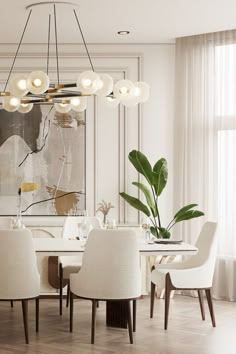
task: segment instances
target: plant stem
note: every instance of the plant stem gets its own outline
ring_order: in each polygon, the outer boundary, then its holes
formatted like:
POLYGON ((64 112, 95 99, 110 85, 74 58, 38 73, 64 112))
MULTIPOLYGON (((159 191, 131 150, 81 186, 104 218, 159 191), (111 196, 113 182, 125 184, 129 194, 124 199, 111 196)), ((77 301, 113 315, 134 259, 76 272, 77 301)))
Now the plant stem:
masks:
MULTIPOLYGON (((157 213, 159 227, 161 227, 161 223, 160 218, 158 207, 157 198, 155 195, 153 186, 151 186, 152 194, 153 194, 153 198, 154 200, 157 213)), ((155 219, 154 217, 156 230, 158 229, 156 221, 156 217, 155 219)))
POLYGON ((170 226, 171 229, 172 225, 171 227, 172 222, 176 219, 172 219, 168 225, 167 225, 166 229, 168 230, 170 226))
POLYGON ((160 218, 159 211, 157 208, 157 214, 159 227, 161 228, 161 223, 160 218))
POLYGON ((175 222, 169 227, 168 231, 174 226, 177 222, 175 222))

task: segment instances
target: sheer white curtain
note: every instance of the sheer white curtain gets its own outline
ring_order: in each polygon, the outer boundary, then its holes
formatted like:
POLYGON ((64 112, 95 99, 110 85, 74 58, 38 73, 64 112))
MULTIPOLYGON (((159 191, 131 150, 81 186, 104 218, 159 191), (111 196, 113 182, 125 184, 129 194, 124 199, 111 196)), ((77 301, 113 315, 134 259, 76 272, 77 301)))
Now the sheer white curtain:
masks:
POLYGON ((184 223, 176 232, 181 232, 185 240, 194 242, 200 230, 202 223, 206 220, 213 220, 218 222, 218 235, 219 245, 213 291, 213 295, 217 298, 222 298, 236 301, 236 165, 236 30, 177 39, 176 48, 176 109, 175 142, 175 187, 174 204, 177 210, 180 205, 195 202, 199 204, 199 209, 205 212, 205 217, 184 223))

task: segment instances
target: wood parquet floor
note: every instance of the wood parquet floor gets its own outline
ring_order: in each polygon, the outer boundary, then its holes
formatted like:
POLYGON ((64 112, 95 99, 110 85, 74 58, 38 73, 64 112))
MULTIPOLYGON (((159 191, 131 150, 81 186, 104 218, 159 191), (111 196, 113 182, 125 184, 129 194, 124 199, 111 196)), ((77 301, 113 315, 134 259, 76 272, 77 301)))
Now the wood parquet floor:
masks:
POLYGON ((29 322, 30 344, 26 345, 24 341, 23 325, 20 302, 15 302, 12 310, 8 302, 0 302, 0 354, 95 354, 155 354, 236 354, 236 303, 220 301, 214 301, 217 327, 213 328, 210 321, 208 309, 206 307, 206 321, 201 320, 198 300, 190 297, 177 295, 171 302, 169 324, 169 329, 164 331, 163 324, 164 301, 156 299, 155 306, 154 319, 149 318, 149 297, 138 300, 137 317, 137 330, 134 336, 134 345, 129 344, 128 331, 121 329, 107 328, 105 324, 105 303, 101 303, 97 313, 97 320, 95 345, 90 345, 91 302, 80 300, 75 300, 74 327, 74 333, 69 333, 69 312, 65 307, 62 318, 58 314, 58 300, 40 300, 40 328, 39 333, 35 333, 34 310, 34 300, 29 307, 29 322))

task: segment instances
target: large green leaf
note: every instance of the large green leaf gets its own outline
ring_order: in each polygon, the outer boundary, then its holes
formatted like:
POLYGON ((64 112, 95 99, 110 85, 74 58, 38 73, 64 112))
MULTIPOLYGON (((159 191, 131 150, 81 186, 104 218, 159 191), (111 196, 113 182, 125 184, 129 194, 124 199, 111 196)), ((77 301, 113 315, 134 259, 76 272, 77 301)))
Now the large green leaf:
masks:
POLYGON ((141 173, 146 179, 149 184, 152 185, 152 174, 153 174, 151 165, 148 160, 146 156, 144 154, 137 150, 134 150, 130 152, 128 157, 130 161, 139 173, 141 173))
POLYGON ((162 158, 161 157, 156 163, 153 168, 153 177, 152 179, 156 194, 157 194, 158 197, 162 192, 166 185, 168 176, 168 172, 167 163, 166 159, 162 158))
POLYGON ((151 233, 156 237, 157 237, 158 239, 159 235, 157 228, 153 226, 151 226, 150 229, 151 233))
POLYGON ((152 211, 153 216, 156 217, 157 215, 157 208, 155 202, 151 193, 148 187, 142 183, 138 182, 133 182, 132 184, 138 187, 144 194, 146 198, 147 203, 152 211))
POLYGON ((189 210, 184 213, 180 215, 176 218, 175 217, 175 221, 176 223, 182 221, 187 220, 198 217, 203 216, 204 214, 203 212, 196 210, 189 210))
POLYGON ((174 216, 174 218, 178 217, 182 214, 189 210, 198 205, 199 204, 189 204, 189 205, 182 207, 174 216))
POLYGON ((171 235, 169 231, 165 228, 161 227, 158 227, 159 231, 159 235, 163 238, 165 239, 169 239, 171 235))
POLYGON ((149 217, 150 217, 150 212, 147 206, 144 204, 138 199, 127 194, 127 193, 122 192, 121 191, 120 196, 133 207, 141 211, 146 215, 149 217))

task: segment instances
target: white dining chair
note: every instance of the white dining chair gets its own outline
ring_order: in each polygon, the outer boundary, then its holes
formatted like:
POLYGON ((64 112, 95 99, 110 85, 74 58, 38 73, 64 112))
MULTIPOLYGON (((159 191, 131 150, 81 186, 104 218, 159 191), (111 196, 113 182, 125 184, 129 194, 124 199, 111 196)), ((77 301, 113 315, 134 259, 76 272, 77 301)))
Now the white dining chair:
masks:
POLYGON ((203 300, 202 290, 205 290, 207 300, 213 327, 217 326, 216 325, 211 294, 211 290, 213 279, 216 257, 217 247, 216 230, 217 224, 213 222, 206 222, 203 226, 195 246, 198 248, 198 253, 187 260, 179 263, 163 264, 157 265, 151 274, 151 292, 150 313, 150 317, 153 318, 154 303, 155 291, 155 287, 165 288, 165 311, 164 328, 167 329, 168 325, 168 320, 170 297, 171 290, 197 290, 198 294, 201 312, 203 321, 205 318, 205 314, 203 300))
MULTIPOLYGON (((0 230, 3 229, 12 229, 13 222, 13 218, 11 217, 7 217, 7 216, 5 217, 0 217, 0 230)), ((13 308, 13 302, 14 301, 10 300, 11 307, 13 308)))
POLYGON ((11 217, 0 217, 0 229, 10 229, 12 228, 13 218, 11 217))
MULTIPOLYGON (((78 272, 81 266, 82 262, 82 255, 80 256, 61 256, 59 259, 59 309, 60 315, 62 315, 63 303, 63 287, 67 284, 67 297, 66 306, 68 307, 69 302, 70 284, 69 282, 70 274, 78 272)), ((84 220, 84 216, 68 216, 65 220, 63 227, 62 234, 62 238, 66 239, 75 237, 79 235, 79 224, 84 220)), ((92 216, 94 217, 86 217, 89 224, 94 229, 101 229, 102 225, 101 221, 98 217, 92 216)))
POLYGON ((82 267, 78 273, 70 275, 70 285, 71 289, 70 298, 70 330, 72 333, 73 327, 73 300, 75 296, 85 299, 92 300, 92 318, 91 343, 94 344, 95 336, 95 319, 96 315, 97 301, 120 301, 126 303, 126 317, 129 333, 130 343, 133 343, 132 322, 131 318, 130 301, 136 300, 141 294, 141 275, 138 242, 136 235, 134 231, 118 230, 94 230, 90 233, 84 253, 82 267))
POLYGON ((27 344, 29 343, 28 326, 28 300, 32 299, 36 299, 36 330, 38 333, 39 325, 39 306, 40 284, 40 276, 38 272, 37 265, 36 254, 34 248, 31 231, 24 229, 16 229, 12 230, 6 229, 0 229, 0 270, 1 268, 0 277, 0 300, 20 300, 22 303, 22 308, 25 336, 25 340, 27 344))

